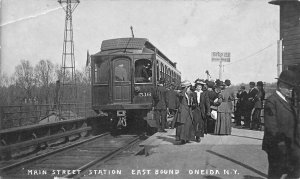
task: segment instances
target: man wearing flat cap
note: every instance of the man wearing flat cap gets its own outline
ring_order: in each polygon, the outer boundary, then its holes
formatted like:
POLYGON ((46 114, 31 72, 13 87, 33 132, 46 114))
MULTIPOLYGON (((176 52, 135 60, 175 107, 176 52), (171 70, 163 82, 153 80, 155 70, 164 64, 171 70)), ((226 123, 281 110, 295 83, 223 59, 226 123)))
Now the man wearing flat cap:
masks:
POLYGON ((264 119, 265 127, 262 148, 267 153, 268 157, 269 166, 268 173, 268 178, 281 178, 282 174, 287 174, 289 178, 300 178, 300 153, 299 128, 297 131, 297 125, 299 125, 299 121, 297 121, 297 113, 293 103, 292 97, 295 92, 295 87, 299 85, 299 74, 288 70, 284 70, 280 75, 278 79, 276 92, 267 98, 265 105, 264 119))

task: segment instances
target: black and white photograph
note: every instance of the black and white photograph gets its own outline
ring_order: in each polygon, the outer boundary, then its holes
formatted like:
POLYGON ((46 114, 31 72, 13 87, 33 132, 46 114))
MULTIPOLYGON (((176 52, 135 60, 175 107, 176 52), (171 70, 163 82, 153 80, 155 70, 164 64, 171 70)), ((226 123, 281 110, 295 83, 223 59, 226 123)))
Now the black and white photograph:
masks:
POLYGON ((21 0, 0 0, 0 179, 62 179, 66 178, 101 179, 267 179, 300 179, 300 0, 21 0))

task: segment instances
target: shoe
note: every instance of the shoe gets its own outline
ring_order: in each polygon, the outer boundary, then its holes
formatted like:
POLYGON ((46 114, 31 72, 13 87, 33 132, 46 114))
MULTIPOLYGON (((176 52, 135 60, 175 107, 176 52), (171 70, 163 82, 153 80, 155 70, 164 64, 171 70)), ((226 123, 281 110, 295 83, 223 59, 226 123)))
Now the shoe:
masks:
POLYGON ((196 137, 196 140, 195 140, 198 144, 201 140, 200 137, 196 137))
POLYGON ((181 140, 180 144, 182 145, 186 143, 186 141, 185 140, 181 140))

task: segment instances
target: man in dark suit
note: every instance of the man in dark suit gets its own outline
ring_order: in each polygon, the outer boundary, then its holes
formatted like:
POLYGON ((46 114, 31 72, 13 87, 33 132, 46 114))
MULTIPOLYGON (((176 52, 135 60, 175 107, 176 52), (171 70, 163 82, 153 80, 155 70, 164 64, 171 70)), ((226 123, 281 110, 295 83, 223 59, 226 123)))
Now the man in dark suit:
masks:
POLYGON ((247 100, 248 100, 247 96, 247 92, 245 90, 245 86, 241 86, 236 95, 238 99, 237 99, 235 115, 236 122, 236 126, 240 126, 241 124, 241 120, 242 116, 245 117, 246 105, 245 105, 247 100))
POLYGON ((172 117, 173 115, 173 119, 169 127, 171 127, 173 129, 175 125, 175 122, 174 117, 177 110, 179 106, 179 100, 177 96, 177 92, 175 92, 175 82, 173 81, 172 80, 170 88, 167 92, 168 104, 169 111, 166 112, 169 112, 172 117))
POLYGON ((140 62, 136 64, 135 71, 135 76, 136 82, 148 82, 149 80, 149 76, 145 66, 142 62, 140 62))
POLYGON ((255 98, 258 92, 258 91, 255 87, 255 82, 250 82, 249 85, 250 88, 247 96, 248 100, 246 103, 247 108, 245 116, 245 126, 246 128, 250 128, 251 116, 252 111, 254 107, 255 102, 255 98))
MULTIPOLYGON (((214 105, 214 100, 218 98, 218 95, 213 89, 215 85, 215 83, 211 81, 208 81, 206 82, 207 86, 207 90, 203 92, 208 96, 210 103, 209 108, 207 110, 211 111, 212 109, 210 108, 214 108, 216 111, 216 107, 214 105)), ((215 119, 211 118, 211 116, 207 116, 204 125, 204 129, 207 130, 203 132, 208 133, 212 133, 214 132, 215 124, 215 119)))
POLYGON ((300 178, 300 167, 299 163, 300 155, 300 149, 299 136, 297 136, 297 125, 299 125, 299 121, 297 121, 297 116, 295 108, 292 102, 293 90, 296 85, 299 85, 299 74, 288 70, 284 70, 280 75, 278 79, 276 92, 269 97, 266 101, 265 106, 264 119, 265 127, 262 148, 268 155, 269 168, 268 173, 268 178, 280 178, 284 174, 288 174, 288 178, 300 178))
POLYGON ((157 128, 158 132, 166 132, 164 129, 166 128, 167 116, 168 105, 167 90, 164 86, 165 80, 161 78, 159 82, 157 87, 155 87, 152 91, 152 106, 154 110, 154 117, 156 120, 157 128))

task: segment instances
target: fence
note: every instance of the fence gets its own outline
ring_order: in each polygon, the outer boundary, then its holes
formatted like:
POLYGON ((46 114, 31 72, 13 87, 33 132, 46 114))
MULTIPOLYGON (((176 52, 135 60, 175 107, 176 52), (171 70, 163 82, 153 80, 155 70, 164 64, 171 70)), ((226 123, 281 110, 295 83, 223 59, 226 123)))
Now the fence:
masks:
POLYGON ((20 105, 0 106, 0 129, 5 129, 9 128, 35 124, 40 123, 44 123, 58 121, 62 120, 75 119, 82 117, 95 116, 95 114, 91 107, 91 103, 69 103, 67 104, 61 104, 59 109, 55 109, 55 106, 51 104, 45 104, 35 105, 37 104, 20 105))

